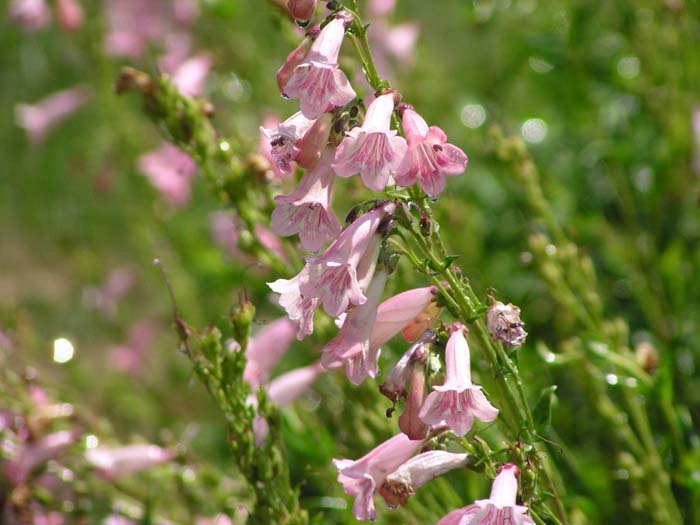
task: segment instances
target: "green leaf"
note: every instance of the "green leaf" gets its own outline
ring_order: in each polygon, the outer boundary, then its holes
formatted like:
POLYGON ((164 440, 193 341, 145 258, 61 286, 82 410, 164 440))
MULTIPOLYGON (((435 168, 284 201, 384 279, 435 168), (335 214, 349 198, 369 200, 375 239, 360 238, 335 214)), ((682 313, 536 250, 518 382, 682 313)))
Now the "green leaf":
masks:
POLYGON ((552 385, 543 389, 543 390, 539 400, 533 410, 533 418, 537 432, 544 436, 548 435, 551 429, 553 406, 556 402, 557 398, 556 393, 557 385, 552 385))

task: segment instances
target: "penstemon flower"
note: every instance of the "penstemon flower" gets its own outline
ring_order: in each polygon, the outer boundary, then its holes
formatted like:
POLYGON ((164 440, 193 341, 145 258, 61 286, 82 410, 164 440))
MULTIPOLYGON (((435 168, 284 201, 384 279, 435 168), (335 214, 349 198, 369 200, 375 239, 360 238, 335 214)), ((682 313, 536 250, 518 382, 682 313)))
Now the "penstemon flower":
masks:
POLYGON ((294 321, 298 321, 297 339, 302 340, 313 332, 313 316, 320 303, 320 299, 316 297, 304 297, 301 293, 300 286, 308 277, 308 267, 305 267, 298 275, 291 279, 279 279, 273 282, 267 283, 269 288, 274 292, 279 294, 278 304, 285 309, 289 318, 294 321))
POLYGON ((377 517, 373 499, 374 494, 382 485, 388 476, 408 460, 423 443, 423 440, 411 440, 403 434, 399 434, 386 441, 358 460, 334 459, 333 464, 338 471, 338 480, 342 485, 345 493, 356 498, 353 507, 353 513, 356 519, 363 520, 373 520, 377 517))
POLYGON ((420 412, 420 417, 426 424, 434 425, 445 421, 456 435, 463 436, 471 429, 475 418, 485 422, 494 421, 499 411, 488 402, 480 386, 473 385, 471 380, 469 348, 464 333, 466 328, 458 322, 450 326, 451 334, 445 350, 446 370, 445 381, 443 385, 433 387, 434 391, 427 398, 420 412))
POLYGON ((527 507, 515 504, 518 488, 517 476, 519 471, 514 464, 506 464, 501 469, 493 482, 490 497, 484 500, 477 500, 474 504, 451 512, 440 520, 436 525, 534 525, 535 523, 527 514, 527 507))
POLYGON ((174 452, 155 445, 145 444, 137 444, 116 448, 112 448, 104 446, 86 450, 85 458, 95 468, 98 475, 106 480, 115 480, 170 461, 174 456, 174 452))
POLYGON ((244 371, 243 379, 254 389, 258 388, 261 384, 267 382, 272 369, 279 361, 293 341, 297 326, 293 321, 286 317, 282 317, 266 325, 257 335, 250 339, 246 351, 246 367, 244 371))
POLYGON ((411 186, 417 182, 426 193, 431 196, 437 196, 444 190, 446 182, 445 175, 459 175, 465 171, 468 161, 466 154, 460 149, 453 145, 447 143, 447 138, 443 130, 435 126, 429 127, 424 119, 412 109, 408 108, 403 111, 402 124, 408 143, 408 152, 402 161, 395 176, 397 184, 406 187, 411 186))
POLYGON ((415 340, 427 330, 434 320, 432 316, 421 318, 424 312, 433 310, 431 306, 436 302, 436 290, 434 286, 406 290, 384 301, 378 308, 376 320, 372 329, 370 341, 372 347, 381 347, 396 335, 410 327, 410 331, 403 335, 409 341, 415 340))
POLYGON ((48 133, 69 116, 80 108, 87 101, 87 93, 83 87, 74 87, 53 93, 35 104, 17 104, 15 111, 17 124, 25 130, 30 142, 37 144, 41 143, 48 133))
POLYGON ((344 106, 354 99, 356 95, 345 74, 339 67, 337 62, 345 31, 344 20, 337 18, 330 22, 323 28, 314 42, 304 60, 294 68, 292 75, 282 87, 282 93, 289 98, 299 100, 302 113, 309 119, 314 119, 330 109, 344 106))
POLYGON ((327 150, 323 155, 314 169, 309 171, 305 174, 296 190, 288 195, 275 197, 276 206, 271 217, 271 227, 274 232, 283 237, 299 234, 302 246, 312 252, 317 252, 329 241, 337 238, 341 230, 340 225, 331 207, 331 195, 334 179, 334 175, 330 165, 332 158, 332 150, 327 150))
POLYGON ((190 198, 191 184, 197 170, 196 165, 191 157, 170 143, 165 143, 159 148, 143 155, 138 160, 138 167, 149 179, 152 185, 169 201, 178 206, 186 205, 190 198))
POLYGON ((396 131, 390 129, 391 117, 394 107, 394 95, 386 94, 378 97, 370 104, 362 125, 349 131, 341 143, 337 151, 333 168, 338 176, 348 178, 360 172, 364 185, 375 191, 382 191, 406 154, 407 146, 405 139, 398 136, 396 131))
POLYGON ((300 151, 299 145, 301 141, 314 124, 315 120, 306 118, 301 112, 297 112, 286 120, 278 125, 275 129, 270 129, 263 127, 259 128, 269 142, 272 159, 279 170, 286 175, 290 175, 293 171, 292 163, 296 158, 300 151))

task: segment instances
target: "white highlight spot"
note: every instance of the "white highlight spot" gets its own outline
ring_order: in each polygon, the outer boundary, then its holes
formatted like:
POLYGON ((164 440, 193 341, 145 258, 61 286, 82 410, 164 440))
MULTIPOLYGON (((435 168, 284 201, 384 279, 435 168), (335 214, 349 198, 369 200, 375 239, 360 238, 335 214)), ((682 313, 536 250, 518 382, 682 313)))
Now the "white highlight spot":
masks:
POLYGON ((606 375, 606 382, 611 385, 617 385, 619 380, 617 375, 613 374, 610 374, 606 375))
POLYGON ((463 107, 460 115, 462 123, 467 127, 474 129, 483 125, 486 119, 486 112, 484 107, 479 104, 468 104, 463 107))
POLYGON ((66 363, 72 359, 74 355, 74 346, 68 339, 64 338, 59 338, 54 341, 53 346, 53 360, 58 363, 66 363))
POLYGON ((94 435, 91 434, 85 437, 85 444, 87 449, 92 449, 96 448, 99 444, 99 439, 94 435))
POLYGON ((545 121, 538 118, 532 118, 527 120, 522 124, 521 131, 524 141, 535 144, 540 143, 545 140, 548 132, 548 127, 545 121))

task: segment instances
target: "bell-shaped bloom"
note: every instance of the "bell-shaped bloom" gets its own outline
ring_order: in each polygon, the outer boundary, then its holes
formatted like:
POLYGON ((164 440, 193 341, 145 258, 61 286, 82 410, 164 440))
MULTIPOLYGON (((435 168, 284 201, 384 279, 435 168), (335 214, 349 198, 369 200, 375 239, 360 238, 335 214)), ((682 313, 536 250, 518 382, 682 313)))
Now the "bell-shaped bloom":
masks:
POLYGON ((338 480, 342 485, 345 493, 356 498, 353 507, 353 513, 356 519, 363 520, 373 520, 377 517, 373 498, 375 493, 382 485, 388 476, 409 459, 424 442, 423 440, 411 440, 403 434, 399 434, 386 441, 358 460, 334 459, 333 464, 339 472, 338 480))
POLYGON ((165 199, 179 206, 186 204, 189 200, 192 181, 196 173, 196 166, 191 157, 172 144, 165 143, 158 149, 143 155, 137 160, 139 170, 147 176, 151 183, 165 199))
POLYGON ((80 27, 84 20, 84 14, 83 9, 78 0, 57 0, 56 5, 56 12, 59 25, 66 31, 74 31, 80 27))
POLYGON ((418 363, 423 363, 427 359, 428 353, 427 344, 435 338, 435 334, 431 332, 427 332, 420 340, 412 345, 402 356, 394 367, 390 371, 385 382, 380 387, 380 392, 394 403, 406 395, 406 386, 411 378, 413 366, 418 363))
POLYGON ((297 339, 302 340, 313 332, 313 317, 316 310, 320 303, 320 299, 316 297, 306 297, 301 294, 300 287, 302 283, 308 278, 308 265, 298 275, 291 279, 279 279, 273 282, 267 283, 270 289, 274 292, 280 295, 278 301, 279 305, 286 310, 289 319, 298 322, 297 339))
POLYGON ((46 0, 12 0, 9 5, 8 11, 9 19, 28 32, 34 31, 46 26, 50 22, 51 16, 46 0))
POLYGON ((534 525, 535 523, 531 517, 527 515, 528 507, 515 504, 518 488, 517 476, 519 471, 514 464, 506 464, 501 469, 493 482, 490 497, 484 500, 477 500, 474 504, 451 512, 440 520, 436 525, 534 525))
POLYGON ((379 251, 381 239, 376 233, 385 218, 395 210, 395 204, 387 203, 378 206, 360 217, 342 231, 339 236, 321 256, 307 257, 308 277, 300 283, 301 294, 306 297, 319 297, 327 314, 336 318, 351 305, 360 305, 366 302, 364 291, 373 273, 379 251), (363 288, 363 281, 367 282, 363 288))
POLYGON ((312 252, 317 252, 328 242, 337 238, 341 231, 341 227, 331 207, 331 195, 334 179, 334 174, 330 165, 333 155, 333 151, 329 149, 324 154, 314 169, 309 171, 305 174, 296 190, 288 195, 275 197, 276 206, 272 214, 270 226, 274 232, 283 237, 299 234, 302 246, 312 252))
POLYGON ((428 396, 420 412, 420 418, 429 425, 435 425, 444 421, 456 435, 463 436, 472 428, 474 419, 486 422, 494 421, 499 411, 488 402, 480 387, 471 383, 470 356, 468 345, 464 334, 465 329, 460 323, 456 323, 450 327, 451 333, 445 350, 446 370, 445 380, 443 385, 433 387, 434 391, 428 396))
POLYGON ((271 322, 249 341, 246 351, 246 365, 243 378, 253 389, 257 389, 261 384, 267 382, 272 368, 276 365, 292 343, 297 329, 297 324, 285 316, 271 322))
POLYGON ((299 100, 301 111, 307 118, 314 119, 330 109, 344 106, 354 99, 356 95, 345 74, 339 67, 337 62, 345 31, 343 19, 336 18, 330 22, 323 28, 314 42, 304 60, 294 68, 292 75, 282 89, 283 94, 289 98, 299 100))
POLYGON ((487 326, 493 338, 510 348, 522 345, 525 341, 527 334, 523 327, 524 325, 520 317, 520 309, 516 306, 510 303, 506 305, 496 300, 489 308, 487 314, 487 326))
POLYGON ((30 142, 37 144, 41 142, 51 130, 82 106, 87 99, 87 95, 83 87, 75 87, 54 93, 33 105, 25 104, 18 104, 15 109, 16 123, 25 130, 30 142))
POLYGON ((404 110, 402 121, 403 128, 408 141, 408 152, 398 168, 395 179, 400 186, 408 187, 416 183, 430 196, 437 196, 444 190, 446 182, 446 175, 459 175, 465 171, 468 161, 466 154, 459 148, 447 142, 447 137, 443 130, 435 126, 429 127, 424 119, 411 108, 404 110))
POLYGON ((172 83, 182 95, 190 97, 197 97, 202 95, 205 82, 212 65, 212 59, 210 55, 206 53, 201 53, 180 63, 172 72, 172 83))
POLYGON ((82 432, 78 430, 64 430, 47 435, 36 441, 19 446, 17 450, 13 452, 12 457, 4 464, 4 477, 14 486, 22 484, 27 480, 34 470, 42 466, 48 461, 61 455, 78 439, 82 432))
POLYGON ((288 0, 287 4, 290 15, 296 20, 301 21, 308 21, 313 17, 317 4, 317 0, 288 0))
POLYGON ((170 461, 174 456, 174 452, 155 445, 145 444, 137 444, 115 448, 100 446, 86 451, 85 456, 87 462, 93 466, 100 477, 107 480, 116 480, 170 461))
POLYGON ((379 306, 376 320, 372 329, 370 341, 373 348, 380 347, 385 344, 396 335, 410 326, 412 330, 407 333, 410 337, 409 341, 415 340, 427 330, 434 319, 432 316, 420 319, 421 323, 415 323, 428 308, 432 311, 431 305, 436 301, 435 286, 429 286, 410 290, 400 293, 386 300, 379 306))
POLYGON ((469 455, 465 453, 453 453, 440 450, 436 450, 419 454, 413 457, 388 476, 380 488, 379 493, 390 507, 402 506, 406 505, 408 498, 414 495, 416 490, 431 480, 442 475, 455 468, 462 468, 468 465, 470 461, 469 455))
POLYGON ((370 334, 388 275, 386 271, 383 269, 376 272, 367 290, 367 300, 364 304, 354 307, 349 310, 338 335, 328 343, 322 350, 322 363, 328 369, 337 368, 345 364, 347 378, 355 385, 361 384, 368 376, 374 378, 378 373, 379 347, 374 352, 370 352, 370 334))
POLYGON ((405 140, 397 135, 396 131, 390 129, 391 117, 394 107, 394 99, 392 94, 386 94, 376 98, 370 105, 362 125, 349 131, 339 146, 336 155, 333 167, 338 176, 346 178, 360 173, 365 186, 375 191, 382 191, 388 183, 390 178, 399 166, 407 151, 407 145, 405 140))

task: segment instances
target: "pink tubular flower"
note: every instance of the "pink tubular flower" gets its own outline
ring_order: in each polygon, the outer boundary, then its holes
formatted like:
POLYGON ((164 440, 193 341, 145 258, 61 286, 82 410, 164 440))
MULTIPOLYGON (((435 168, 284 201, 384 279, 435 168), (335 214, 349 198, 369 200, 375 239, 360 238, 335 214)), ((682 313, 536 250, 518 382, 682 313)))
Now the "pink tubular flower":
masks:
POLYGON ((9 5, 8 12, 10 20, 17 24, 28 32, 34 31, 46 26, 49 22, 51 17, 48 5, 45 0, 12 0, 9 5))
POLYGON ((446 373, 444 385, 433 387, 434 391, 426 399, 420 413, 420 418, 429 425, 434 425, 445 421, 456 435, 463 436, 471 429, 475 418, 485 422, 494 421, 499 411, 488 402, 480 387, 472 384, 471 380, 469 348, 464 334, 465 328, 459 322, 450 326, 451 334, 446 347, 445 357, 446 363, 446 373))
POLYGON ((260 130, 269 142, 271 148, 270 150, 272 159, 279 170, 286 175, 293 174, 293 168, 292 163, 296 158, 300 151, 300 142, 315 123, 315 120, 306 118, 301 112, 297 112, 286 120, 278 125, 275 129, 269 129, 261 126, 260 130))
POLYGON ((287 5, 291 15, 295 20, 304 21, 310 20, 313 16, 316 8, 317 0, 288 0, 287 5))
POLYGON ((196 166, 191 157, 172 144, 165 143, 158 149, 143 155, 138 160, 138 169, 147 176, 154 187, 168 200, 174 204, 180 206, 186 204, 190 198, 190 189, 192 180, 196 172, 196 166))
POLYGON ((406 505, 409 497, 414 495, 416 490, 431 480, 444 474, 450 470, 464 467, 469 464, 470 459, 467 453, 454 453, 438 450, 421 453, 410 459, 387 477, 385 481, 379 489, 379 493, 390 507, 406 505))
POLYGON ((302 340, 313 332, 313 318, 315 311, 320 303, 320 299, 303 296, 300 290, 301 285, 308 277, 308 267, 305 267, 298 275, 291 279, 279 279, 273 282, 267 283, 271 290, 276 293, 280 294, 278 301, 280 306, 285 309, 290 319, 298 322, 297 340, 302 340))
POLYGON ((85 459, 95 468, 98 475, 107 480, 115 480, 170 461, 174 456, 173 452, 155 445, 143 444, 138 444, 115 448, 104 446, 86 450, 85 459))
POLYGON ((286 317, 282 317, 270 323, 249 341, 246 353, 247 360, 243 378, 253 389, 257 389, 261 384, 266 382, 273 367, 277 364, 292 342, 298 325, 286 317))
POLYGON ((64 430, 47 435, 35 442, 23 445, 4 466, 4 477, 14 486, 22 484, 27 480, 34 470, 41 466, 51 459, 53 459, 64 453, 73 443, 75 443, 82 432, 78 430, 64 430))
POLYGON ((81 87, 75 87, 54 93, 33 105, 23 104, 18 104, 15 109, 16 120, 19 126, 24 128, 30 141, 34 144, 40 143, 50 131, 84 104, 87 98, 85 90, 81 87))
POLYGON ((78 0, 57 0, 56 6, 57 18, 60 25, 65 31, 74 31, 80 27, 84 20, 84 13, 81 5, 78 0))
POLYGON ((208 75, 212 65, 212 58, 206 53, 200 53, 178 65, 176 69, 172 72, 172 83, 182 95, 190 97, 197 97, 202 94, 207 75, 208 75))
POLYGON ((276 73, 276 78, 279 90, 283 95, 285 91, 284 88, 292 76, 296 67, 303 63, 304 60, 310 49, 314 39, 314 34, 318 34, 318 29, 316 25, 305 37, 302 41, 287 57, 276 73))
POLYGON ((302 113, 309 119, 314 119, 331 108, 344 106, 354 99, 356 95, 345 74, 339 67, 337 63, 340 48, 344 37, 345 29, 343 20, 336 18, 330 22, 323 28, 311 47, 303 62, 295 67, 291 76, 284 86, 282 91, 284 95, 290 98, 299 100, 302 113))
POLYGON ((374 494, 382 485, 388 476, 409 459, 422 444, 424 440, 411 440, 403 434, 398 434, 381 444, 366 455, 356 461, 344 459, 334 459, 333 464, 339 472, 338 480, 342 485, 345 493, 356 498, 353 507, 353 513, 356 519, 363 520, 373 520, 377 517, 373 499, 374 494))
POLYGON ((338 368, 344 364, 346 368, 346 375, 353 384, 360 385, 368 376, 374 378, 378 373, 379 347, 374 352, 370 352, 370 332, 377 314, 377 310, 388 276, 387 272, 382 269, 375 274, 367 290, 367 301, 362 305, 353 307, 348 313, 338 335, 333 339, 321 350, 323 366, 328 369, 338 368))
POLYGON ((270 226, 274 232, 283 237, 299 234, 302 246, 313 253, 319 251, 326 242, 337 238, 341 230, 340 225, 331 207, 331 194, 334 178, 334 174, 330 166, 333 154, 329 148, 324 154, 314 169, 307 172, 302 179, 297 189, 289 195, 275 197, 276 206, 272 214, 270 226))
POLYGON ((447 137, 441 129, 435 126, 429 127, 423 118, 413 110, 409 108, 404 111, 402 120, 403 128, 408 140, 408 152, 398 168, 395 178, 397 183, 401 186, 408 187, 418 182, 421 188, 430 196, 437 196, 444 190, 446 182, 445 175, 459 175, 465 171, 468 161, 466 154, 460 149, 453 145, 447 143, 447 137))
POLYGON ((300 285, 301 294, 306 297, 319 297, 327 314, 336 317, 346 310, 349 305, 360 305, 366 302, 363 284, 371 279, 378 254, 381 239, 375 233, 385 218, 395 210, 395 204, 390 203, 379 206, 360 217, 341 232, 338 238, 321 256, 307 257, 308 279, 303 279, 300 285))
POLYGON ((390 129, 391 116, 394 108, 394 99, 392 93, 377 97, 370 105, 362 125, 349 131, 341 143, 337 151, 333 168, 338 176, 346 178, 360 173, 365 186, 375 191, 382 191, 388 183, 390 177, 399 166, 407 151, 407 145, 405 140, 397 135, 396 131, 390 129))
POLYGON ((516 499, 518 488, 517 476, 519 471, 514 464, 506 464, 501 469, 493 483, 489 499, 475 501, 472 505, 453 511, 440 520, 436 525, 533 525, 536 523, 525 513, 529 510, 524 506, 516 505, 516 499))

